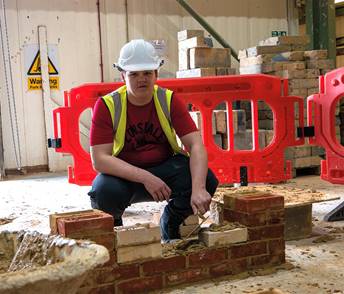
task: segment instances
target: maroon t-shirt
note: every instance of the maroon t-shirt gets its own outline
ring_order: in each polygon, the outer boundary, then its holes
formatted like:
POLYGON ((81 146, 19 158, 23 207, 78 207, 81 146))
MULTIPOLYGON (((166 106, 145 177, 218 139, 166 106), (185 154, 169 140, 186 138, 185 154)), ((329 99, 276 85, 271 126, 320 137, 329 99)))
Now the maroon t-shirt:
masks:
MULTIPOLYGON (((117 157, 131 164, 141 167, 147 167, 157 165, 170 157, 173 153, 170 145, 161 127, 155 107, 153 98, 150 103, 142 106, 138 106, 131 104, 127 99, 127 117, 125 141, 124 147, 117 157)), ((113 125, 110 113, 103 99, 98 99, 93 109, 92 123, 90 131, 90 146, 113 143, 114 139, 113 125)), ((171 122, 178 136, 181 137, 197 130, 197 128, 191 117, 183 100, 173 93, 171 104, 171 122)))

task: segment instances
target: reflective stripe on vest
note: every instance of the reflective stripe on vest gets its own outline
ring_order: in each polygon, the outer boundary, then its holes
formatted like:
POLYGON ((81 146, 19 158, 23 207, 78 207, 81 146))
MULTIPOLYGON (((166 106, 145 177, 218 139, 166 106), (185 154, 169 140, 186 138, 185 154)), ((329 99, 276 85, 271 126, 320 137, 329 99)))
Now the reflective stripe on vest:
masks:
MULTIPOLYGON (((115 91, 103 97, 102 97, 110 112, 113 124, 114 133, 115 135, 112 156, 117 156, 123 148, 125 140, 127 103, 126 90, 126 86, 123 86, 115 91)), ((159 121, 164 132, 171 146, 174 153, 180 153, 185 154, 185 151, 178 145, 175 131, 172 126, 171 121, 170 109, 172 94, 174 93, 170 90, 161 88, 156 85, 154 87, 153 98, 159 121)))

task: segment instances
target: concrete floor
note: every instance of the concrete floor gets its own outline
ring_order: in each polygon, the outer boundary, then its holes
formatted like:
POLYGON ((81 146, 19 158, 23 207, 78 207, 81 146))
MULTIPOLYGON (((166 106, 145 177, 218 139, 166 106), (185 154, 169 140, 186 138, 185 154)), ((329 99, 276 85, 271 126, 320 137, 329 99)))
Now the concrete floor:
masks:
MULTIPOLYGON (((311 188, 325 193, 330 196, 339 196, 339 200, 325 202, 313 205, 313 237, 297 241, 289 241, 286 246, 287 264, 278 268, 246 273, 237 277, 224 278, 185 287, 166 290, 158 293, 248 293, 264 289, 275 288, 279 289, 285 293, 344 293, 344 221, 327 223, 323 221, 323 216, 344 200, 344 187, 340 185, 334 185, 321 180, 318 176, 306 176, 290 180, 286 185, 302 188, 311 188), (322 239, 324 242, 316 242, 322 239)), ((45 233, 49 233, 48 215, 52 213, 86 209, 90 208, 89 200, 87 194, 89 187, 81 187, 67 183, 66 175, 45 173, 26 176, 14 177, 0 183, 1 198, 2 202, 0 209, 0 221, 8 220, 7 224, 0 225, 0 231, 7 230, 34 230, 45 233)), ((132 205, 126 212, 124 220, 124 225, 129 225, 149 219, 154 213, 160 211, 164 204, 151 202, 132 205)))

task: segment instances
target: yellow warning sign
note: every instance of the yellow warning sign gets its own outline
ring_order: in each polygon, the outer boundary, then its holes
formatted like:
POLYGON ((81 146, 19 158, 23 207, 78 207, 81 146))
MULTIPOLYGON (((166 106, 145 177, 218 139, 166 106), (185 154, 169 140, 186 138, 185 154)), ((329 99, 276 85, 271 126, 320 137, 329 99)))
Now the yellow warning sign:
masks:
MULTIPOLYGON (((38 50, 36 55, 27 73, 27 75, 41 75, 41 68, 40 55, 40 51, 38 50)), ((49 57, 48 58, 48 65, 49 75, 58 75, 58 72, 56 68, 49 57)))
MULTIPOLYGON (((28 77, 28 90, 41 90, 42 88, 42 78, 40 77, 28 77)), ((49 77, 49 79, 50 89, 59 90, 59 77, 57 76, 53 76, 55 77, 49 77)))

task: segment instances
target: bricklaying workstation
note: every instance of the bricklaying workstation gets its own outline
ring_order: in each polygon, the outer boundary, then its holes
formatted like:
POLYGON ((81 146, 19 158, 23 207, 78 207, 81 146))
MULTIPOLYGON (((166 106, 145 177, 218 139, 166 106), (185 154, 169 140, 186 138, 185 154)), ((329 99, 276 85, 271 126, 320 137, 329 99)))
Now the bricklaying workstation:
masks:
POLYGON ((67 12, 87 12, 97 26, 84 33, 82 28, 88 21, 78 17, 77 29, 68 38, 80 52, 71 59, 63 48, 69 25, 65 23, 66 14, 56 14, 57 7, 29 3, 32 7, 1 0, 1 45, 4 77, 0 81, 0 189, 3 202, 0 212, 0 294, 63 293, 242 293, 269 294, 314 293, 344 293, 344 195, 344 50, 344 4, 330 0, 312 1, 286 0, 283 7, 273 1, 268 4, 231 3, 238 8, 233 15, 222 14, 220 7, 229 11, 228 2, 220 1, 214 11, 210 11, 212 1, 121 0, 121 9, 109 0, 76 3, 74 8, 65 3, 67 12), (208 157, 208 165, 220 182, 211 201, 209 211, 188 216, 179 227, 180 238, 164 243, 160 226, 166 200, 160 203, 148 202, 132 204, 123 214, 123 225, 117 227, 113 215, 91 207, 87 193, 97 173, 91 160, 89 137, 93 109, 98 98, 121 88, 125 84, 111 71, 111 61, 125 43, 138 38, 149 40, 166 64, 159 72, 158 86, 171 90, 182 99, 201 135, 208 157), (150 11, 155 15, 157 32, 148 31, 143 24, 151 22, 150 11), (41 11, 48 12, 54 31, 47 25, 36 25, 33 14, 41 23, 47 23, 41 11), (238 10, 250 26, 236 25, 238 10), (31 104, 42 108, 41 114, 32 114, 31 104), (25 21, 34 29, 21 33, 25 21), (167 25, 166 19, 173 16, 180 21, 167 25), (97 68, 97 78, 87 73, 90 68, 97 68), (66 64, 76 63, 78 74, 66 64), (223 32, 221 22, 233 28, 223 32), (82 54, 88 62, 80 62, 77 55, 82 54), (229 35, 237 41, 231 47, 229 35), (19 32, 17 45, 13 31, 19 32), (193 8, 200 8, 203 18, 193 8), (116 29, 112 29, 114 20, 116 14, 116 29), (25 108, 32 117, 24 116, 25 108), (99 50, 99 55, 94 55, 92 50, 99 50), (281 19, 273 23, 270 18, 281 19), (20 72, 25 66, 25 76, 20 72), (78 43, 73 43, 78 34, 78 43))

